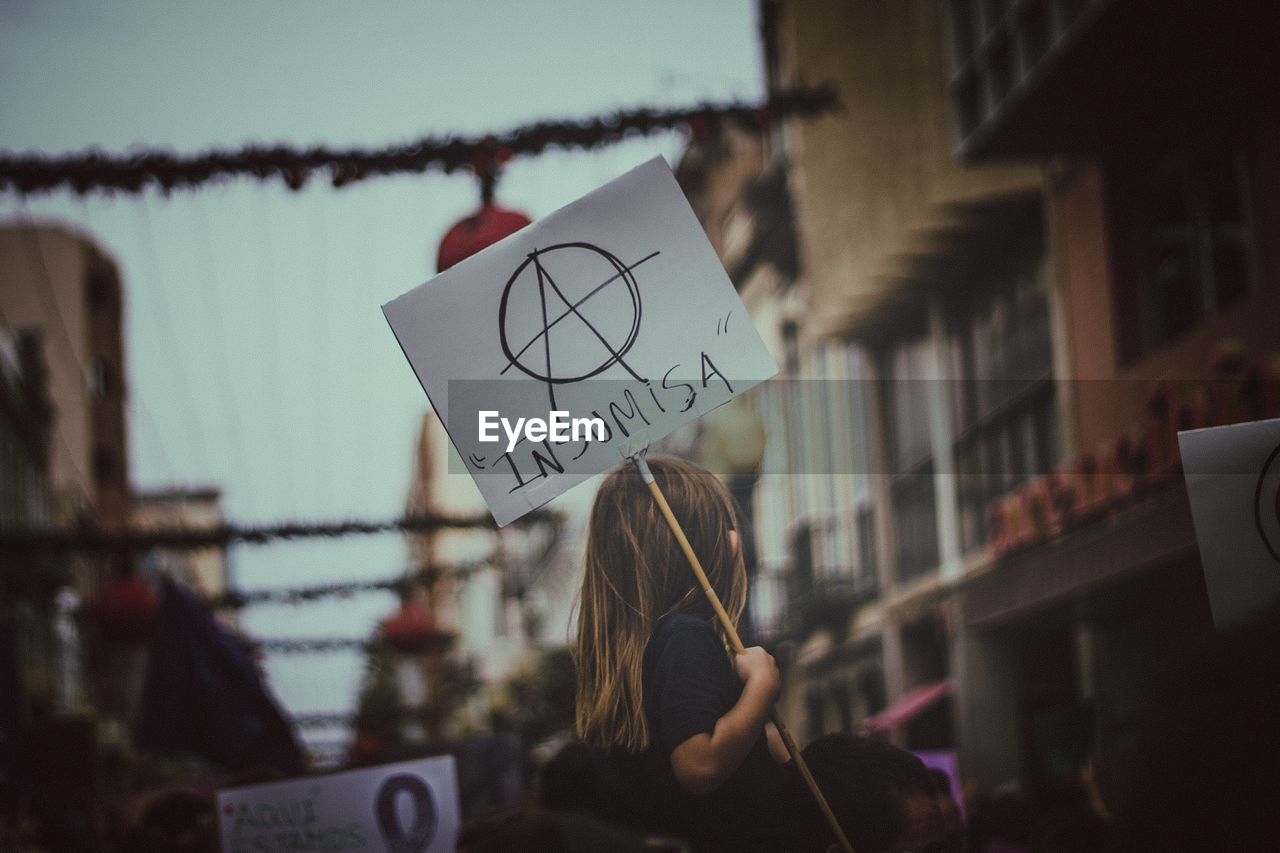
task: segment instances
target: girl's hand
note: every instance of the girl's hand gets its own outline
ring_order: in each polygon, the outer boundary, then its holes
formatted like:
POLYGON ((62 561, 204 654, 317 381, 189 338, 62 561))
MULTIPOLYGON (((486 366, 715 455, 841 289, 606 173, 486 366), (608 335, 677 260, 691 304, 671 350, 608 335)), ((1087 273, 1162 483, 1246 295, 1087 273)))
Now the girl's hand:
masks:
POLYGON ((736 673, 742 681, 766 692, 770 699, 776 698, 781 688, 780 674, 773 657, 760 646, 748 648, 741 654, 735 656, 733 662, 736 673))
POLYGON ((742 763, 765 731, 768 718, 781 686, 779 671, 772 657, 762 647, 751 647, 733 658, 734 671, 745 684, 736 704, 716 722, 713 733, 702 732, 686 739, 671 752, 670 761, 677 780, 684 789, 698 796, 709 794, 719 788, 742 763))

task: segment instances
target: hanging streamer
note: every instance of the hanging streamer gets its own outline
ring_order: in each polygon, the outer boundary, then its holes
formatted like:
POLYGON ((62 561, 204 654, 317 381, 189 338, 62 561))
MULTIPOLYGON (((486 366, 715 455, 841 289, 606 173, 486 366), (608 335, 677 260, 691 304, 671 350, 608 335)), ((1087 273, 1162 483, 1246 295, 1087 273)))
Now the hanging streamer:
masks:
POLYGON ((313 586, 251 590, 231 590, 205 599, 207 604, 216 609, 238 609, 257 604, 298 605, 328 598, 340 598, 371 591, 390 591, 403 595, 416 586, 427 586, 441 578, 465 579, 477 571, 495 566, 496 560, 487 559, 445 567, 427 567, 414 572, 384 579, 340 582, 313 586))
POLYGON ((435 168, 447 173, 468 167, 480 174, 505 158, 539 154, 550 148, 587 150, 680 127, 697 128, 724 122, 761 130, 782 117, 819 115, 836 107, 835 91, 829 87, 812 88, 798 87, 773 92, 763 103, 705 103, 681 109, 638 108, 583 120, 542 121, 498 135, 470 139, 456 136, 426 137, 408 144, 377 149, 346 149, 249 146, 236 151, 216 151, 189 157, 162 150, 144 150, 120 156, 93 150, 71 155, 49 157, 36 154, 7 154, 0 157, 0 189, 10 188, 29 195, 65 188, 81 193, 104 190, 136 193, 151 185, 168 189, 194 187, 213 181, 245 176, 263 180, 279 178, 291 189, 301 189, 316 172, 324 172, 337 188, 376 175, 419 173, 435 168))
MULTIPOLYGON (((331 538, 392 532, 425 533, 443 529, 498 529, 489 515, 464 517, 428 514, 381 522, 349 521, 330 523, 306 523, 290 522, 254 527, 223 525, 206 529, 162 528, 146 530, 109 531, 91 527, 72 529, 9 529, 0 534, 0 556, 26 556, 51 553, 133 551, 160 548, 183 550, 224 547, 234 544, 266 544, 274 541, 319 537, 331 538)), ((554 511, 538 510, 513 523, 519 526, 547 524, 559 526, 561 516, 554 511)))

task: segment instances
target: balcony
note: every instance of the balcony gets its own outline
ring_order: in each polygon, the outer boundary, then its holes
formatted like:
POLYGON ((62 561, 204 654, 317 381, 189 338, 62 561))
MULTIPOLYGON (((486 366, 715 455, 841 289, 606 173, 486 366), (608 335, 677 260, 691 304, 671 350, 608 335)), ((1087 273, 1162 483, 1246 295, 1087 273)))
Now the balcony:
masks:
POLYGON ((788 624, 796 636, 804 636, 818 627, 838 628, 847 623, 855 610, 878 596, 874 556, 874 533, 870 508, 864 508, 852 518, 857 534, 849 538, 850 532, 836 515, 816 516, 797 526, 792 539, 792 569, 787 578, 788 624))
POLYGON ((948 87, 959 152, 966 159, 1060 155, 1092 156, 1107 152, 1143 133, 1159 133, 1176 123, 1183 104, 1210 89, 1236 90, 1251 57, 1269 56, 1263 40, 1267 7, 1256 0, 1225 0, 1216 4, 1197 0, 947 0, 945 11, 951 73, 948 87))

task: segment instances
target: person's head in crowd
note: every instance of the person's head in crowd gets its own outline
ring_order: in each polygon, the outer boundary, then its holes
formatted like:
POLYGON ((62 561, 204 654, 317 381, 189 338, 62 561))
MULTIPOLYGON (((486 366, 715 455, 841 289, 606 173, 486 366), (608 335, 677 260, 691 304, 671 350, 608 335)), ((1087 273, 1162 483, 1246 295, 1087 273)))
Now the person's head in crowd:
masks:
MULTIPOLYGON (((946 822, 939 806, 936 785, 925 765, 914 754, 876 738, 844 734, 829 734, 817 739, 802 751, 806 761, 856 853, 959 853, 962 837, 948 837, 946 822)), ((815 808, 807 788, 794 794, 805 804, 796 811, 804 814, 796 833, 809 850, 838 852, 839 848, 822 818, 814 819, 815 808)))
POLYGON ((625 830, 583 814, 551 812, 525 808, 497 814, 470 822, 461 829, 456 849, 460 853, 647 853, 679 849, 651 843, 625 830))
POLYGON ((148 796, 138 807, 135 819, 126 834, 125 848, 136 853, 174 853, 178 851, 213 852, 217 846, 216 818, 213 800, 209 796, 185 789, 170 789, 148 796))
POLYGON ((950 777, 942 770, 935 768, 930 768, 929 773, 934 785, 935 799, 943 819, 945 838, 959 850, 963 848, 965 832, 964 822, 959 808, 953 797, 950 777))

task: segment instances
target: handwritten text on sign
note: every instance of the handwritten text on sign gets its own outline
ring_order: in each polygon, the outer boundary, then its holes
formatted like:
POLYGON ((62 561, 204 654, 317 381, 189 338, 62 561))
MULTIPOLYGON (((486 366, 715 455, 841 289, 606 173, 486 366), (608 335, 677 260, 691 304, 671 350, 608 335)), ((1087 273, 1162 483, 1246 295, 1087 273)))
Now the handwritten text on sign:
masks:
POLYGON ((385 850, 394 853, 442 853, 453 850, 459 826, 459 807, 454 758, 445 756, 329 775, 218 791, 220 837, 224 853, 283 853, 385 850))
POLYGON ((773 375, 777 369, 666 163, 657 157, 385 305, 384 313, 414 370, 497 521, 504 525, 584 480, 619 463, 623 454, 664 436, 773 375), (523 430, 518 440, 496 442, 481 426, 495 418, 541 425, 559 418, 590 419, 594 428, 585 436, 556 442, 547 430, 523 430))

